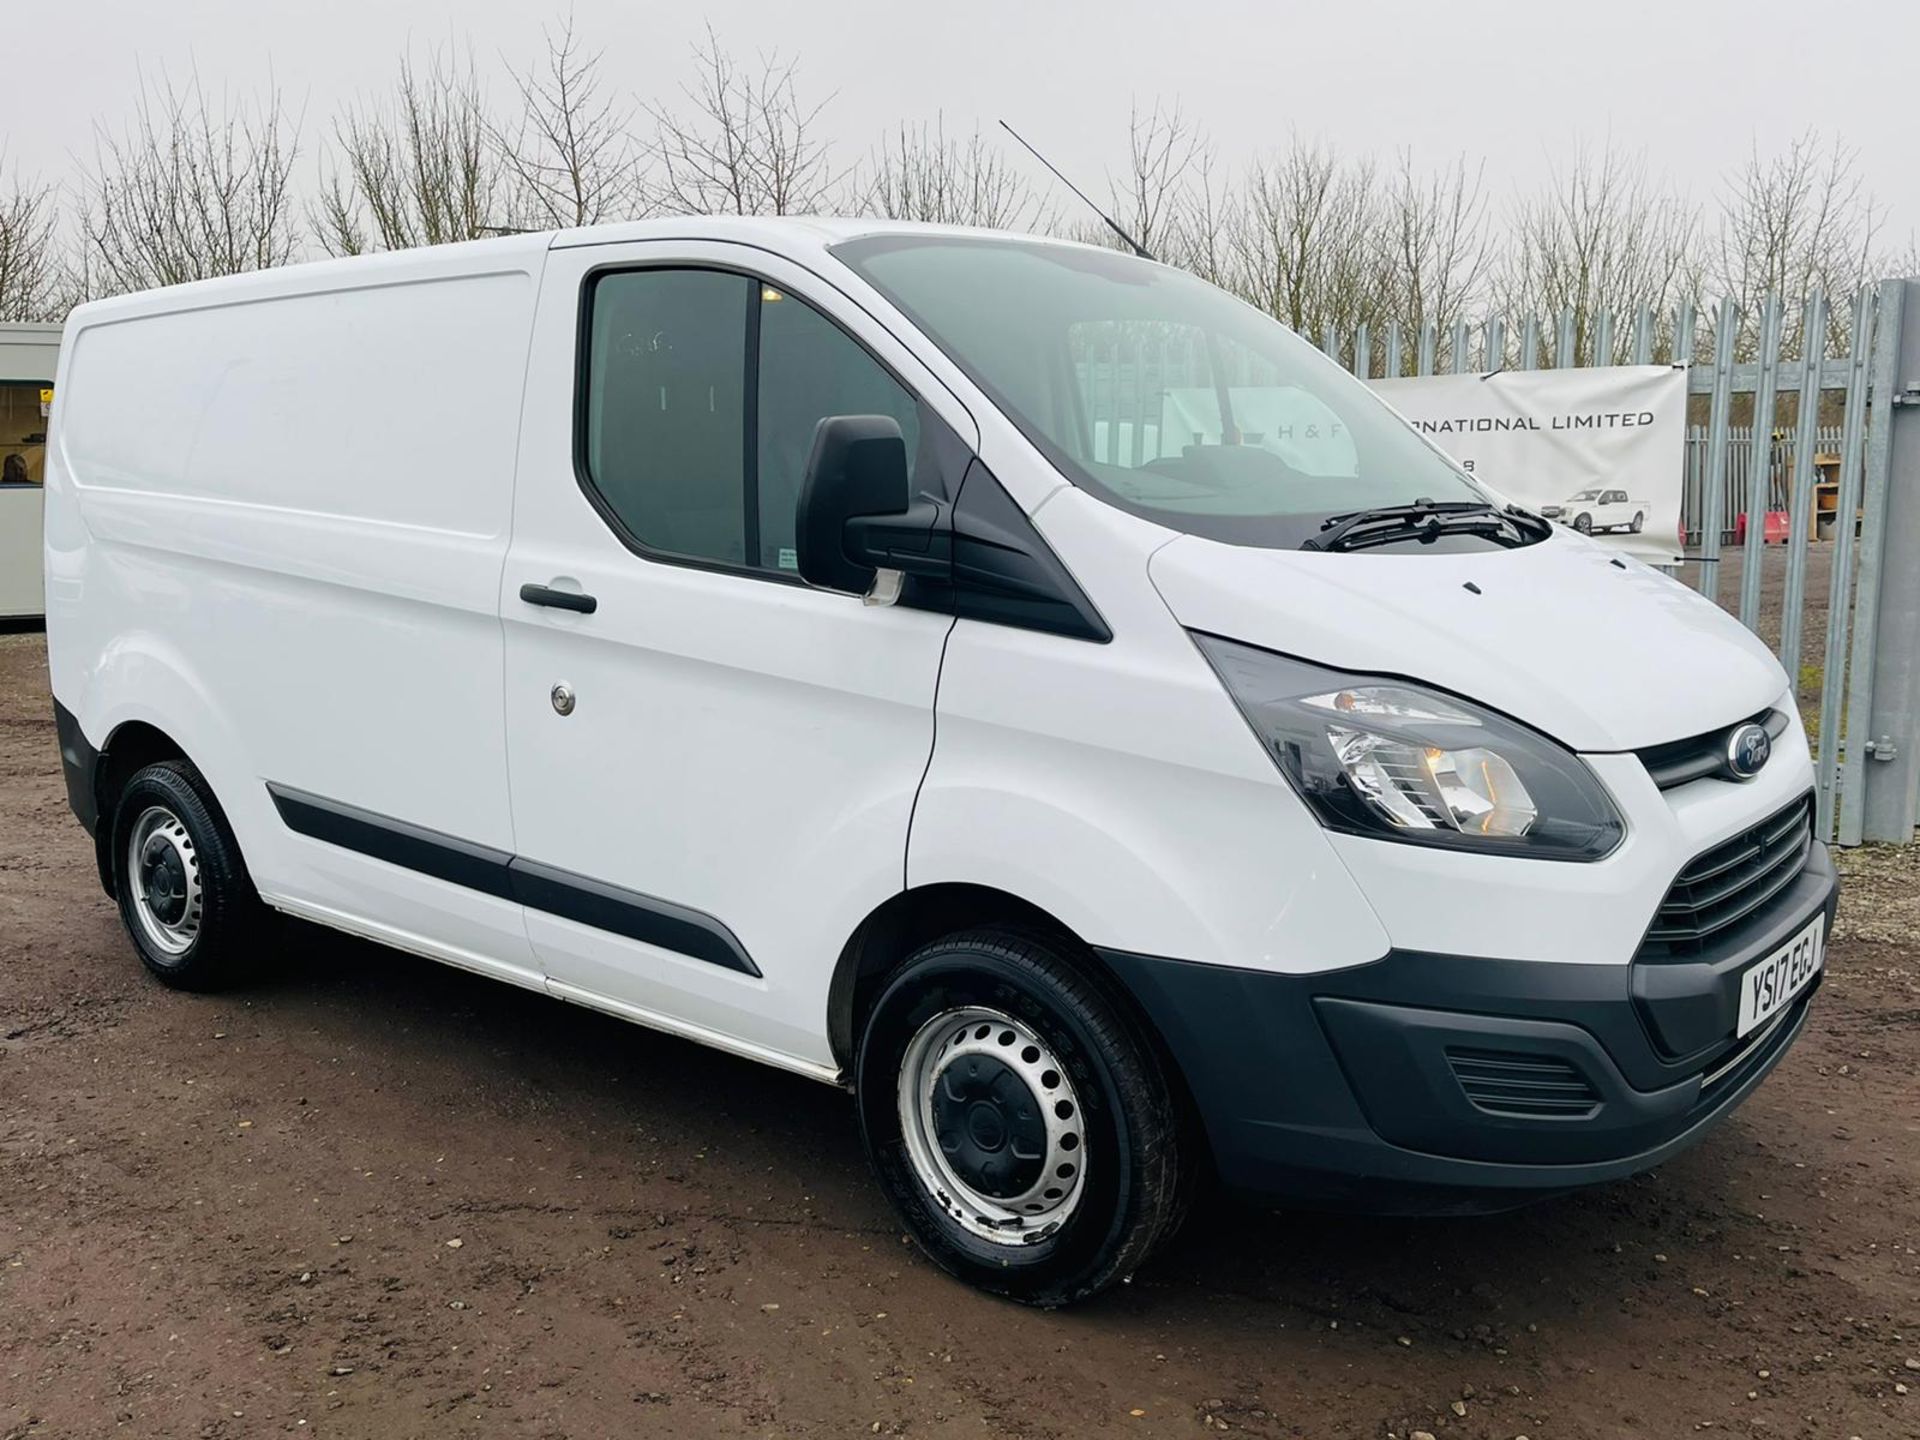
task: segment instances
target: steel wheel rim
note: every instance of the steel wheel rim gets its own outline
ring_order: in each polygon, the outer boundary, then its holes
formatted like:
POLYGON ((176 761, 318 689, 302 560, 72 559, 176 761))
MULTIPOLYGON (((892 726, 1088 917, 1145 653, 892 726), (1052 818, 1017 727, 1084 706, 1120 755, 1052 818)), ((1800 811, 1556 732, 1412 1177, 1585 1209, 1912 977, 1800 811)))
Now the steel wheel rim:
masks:
POLYGON ((897 1105, 906 1154, 918 1181, 940 1210, 975 1238, 1010 1248, 1026 1247, 1058 1231, 1075 1211, 1084 1191, 1086 1162, 1083 1106, 1067 1071, 1049 1045, 1029 1025, 1001 1011, 971 1005, 946 1011, 925 1022, 907 1046, 898 1075, 897 1105), (1006 1166, 992 1194, 971 1161, 988 1153, 996 1164, 1005 1150, 1006 1166), (990 1145, 996 1122, 982 1110, 995 1110, 1008 1133, 1005 1147, 990 1145), (1031 1119, 1022 1116, 1023 1100, 1034 1108, 1031 1119))
POLYGON ((170 959, 184 955, 198 937, 204 914, 204 894, 196 848, 183 822, 164 806, 151 806, 142 811, 130 830, 126 854, 126 877, 133 911, 143 935, 154 949, 170 959))

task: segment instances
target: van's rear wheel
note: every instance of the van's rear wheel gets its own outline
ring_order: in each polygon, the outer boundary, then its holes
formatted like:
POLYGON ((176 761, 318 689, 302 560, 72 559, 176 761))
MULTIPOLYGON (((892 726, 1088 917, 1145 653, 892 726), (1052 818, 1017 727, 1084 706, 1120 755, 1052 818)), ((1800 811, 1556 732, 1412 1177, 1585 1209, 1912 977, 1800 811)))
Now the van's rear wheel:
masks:
POLYGON ((196 768, 184 761, 171 760, 144 767, 123 788, 111 822, 115 888, 123 922, 146 968, 167 985, 190 990, 212 990, 239 978, 251 958, 267 913, 251 884, 230 828, 196 768))
POLYGON ((1630 532, 1637 534, 1642 532, 1644 525, 1644 512, 1636 512, 1629 526, 1630 532))
POLYGON ((1179 1117, 1157 1055, 1122 1008, 1046 940, 994 930, 956 936, 925 946, 892 976, 867 1019, 855 1068, 863 1137, 875 1170, 910 1232, 935 1262, 970 1283, 1027 1303, 1049 1306, 1085 1299, 1128 1277, 1177 1226, 1182 1201, 1179 1117))

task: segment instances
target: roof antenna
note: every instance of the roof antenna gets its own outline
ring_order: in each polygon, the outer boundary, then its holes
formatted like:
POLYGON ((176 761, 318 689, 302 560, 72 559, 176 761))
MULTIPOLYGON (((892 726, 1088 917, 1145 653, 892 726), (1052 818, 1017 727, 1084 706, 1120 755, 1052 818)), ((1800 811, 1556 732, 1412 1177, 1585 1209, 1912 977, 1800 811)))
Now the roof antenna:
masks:
POLYGON ((1139 257, 1151 261, 1155 259, 1147 249, 1098 206, 1005 121, 1001 118, 999 125, 1082 201, 1139 257))

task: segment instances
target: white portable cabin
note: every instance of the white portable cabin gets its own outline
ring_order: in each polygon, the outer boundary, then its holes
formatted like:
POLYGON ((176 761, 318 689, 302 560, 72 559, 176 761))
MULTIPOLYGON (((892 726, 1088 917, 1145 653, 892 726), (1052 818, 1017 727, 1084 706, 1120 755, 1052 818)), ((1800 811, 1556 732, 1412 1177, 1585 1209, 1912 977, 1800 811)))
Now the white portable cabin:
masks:
POLYGON ((40 616, 44 606, 41 547, 47 419, 62 332, 58 325, 0 324, 0 619, 40 616))

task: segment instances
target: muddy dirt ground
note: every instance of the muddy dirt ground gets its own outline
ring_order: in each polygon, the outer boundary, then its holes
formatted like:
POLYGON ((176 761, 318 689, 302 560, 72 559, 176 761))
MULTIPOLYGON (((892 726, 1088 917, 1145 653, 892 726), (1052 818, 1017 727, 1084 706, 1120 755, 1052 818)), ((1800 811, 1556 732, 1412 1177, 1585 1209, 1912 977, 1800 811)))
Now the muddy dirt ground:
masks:
POLYGON ((863 1169, 849 1100, 838 1092, 324 931, 296 931, 259 985, 215 999, 170 993, 144 978, 94 877, 89 843, 67 813, 49 716, 42 636, 0 636, 0 1436, 849 1436, 1168 1436, 1403 1437, 1908 1437, 1920 1432, 1920 952, 1910 922, 1920 870, 1904 851, 1864 857, 1807 1035, 1755 1098, 1701 1146, 1652 1175, 1499 1219, 1395 1222, 1202 1206, 1173 1250, 1109 1299, 1069 1313, 1032 1313, 970 1293, 931 1269, 903 1240, 863 1169))

